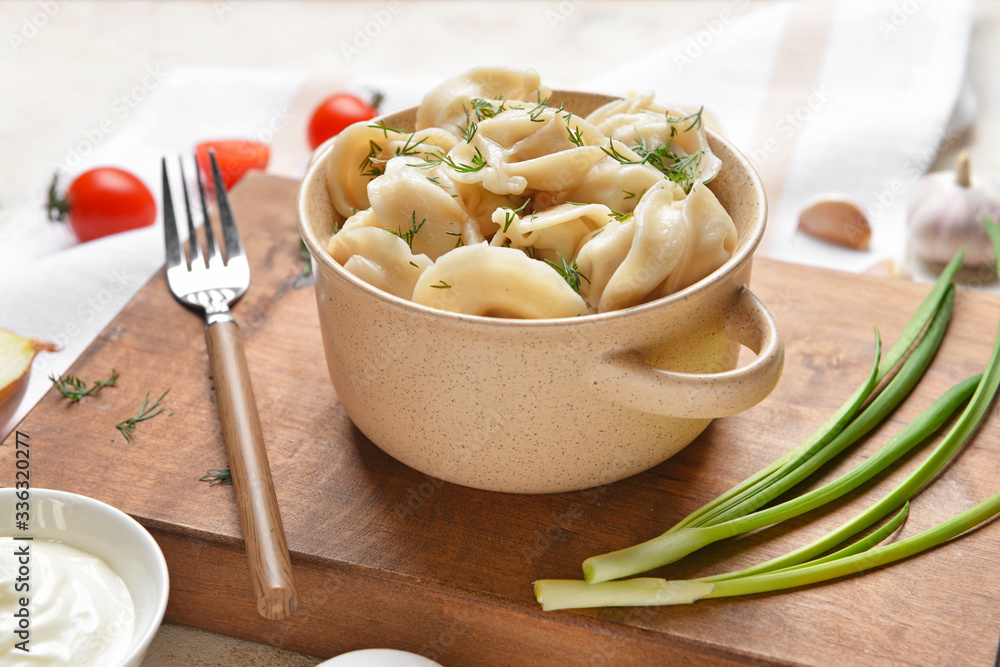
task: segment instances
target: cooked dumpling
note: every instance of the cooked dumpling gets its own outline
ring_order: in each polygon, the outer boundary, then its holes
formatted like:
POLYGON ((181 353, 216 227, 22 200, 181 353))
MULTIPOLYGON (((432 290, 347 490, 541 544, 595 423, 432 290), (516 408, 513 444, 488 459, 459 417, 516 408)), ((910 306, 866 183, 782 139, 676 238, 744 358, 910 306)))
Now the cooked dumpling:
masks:
POLYGON ((663 181, 645 194, 633 212, 635 231, 629 251, 606 285, 598 305, 598 312, 621 309, 638 304, 651 292, 658 287, 675 268, 686 251, 690 234, 680 210, 673 205, 673 189, 663 181))
POLYGON ((628 98, 609 102, 587 116, 587 120, 606 136, 644 153, 659 151, 661 156, 653 160, 655 166, 662 165, 665 169, 680 172, 673 176, 686 182, 686 189, 690 189, 690 181, 697 180, 707 182, 714 178, 721 167, 721 160, 711 152, 700 117, 700 112, 674 110, 655 104, 650 94, 637 98, 628 98))
POLYGON ((460 204, 441 167, 427 164, 425 160, 403 156, 390 159, 386 165, 384 174, 369 184, 368 194, 372 210, 383 227, 394 230, 409 241, 415 254, 425 254, 433 260, 457 246, 475 244, 483 240, 478 224, 460 204))
POLYGON ((511 247, 530 250, 536 259, 551 261, 559 265, 564 257, 570 263, 576 255, 577 248, 584 238, 605 226, 614 219, 609 208, 601 204, 578 205, 569 203, 561 205, 547 210, 523 216, 510 209, 497 209, 492 218, 502 228, 492 237, 491 246, 505 245, 508 240, 511 247))
POLYGON ((607 285, 630 251, 635 233, 635 221, 633 216, 624 221, 613 220, 600 230, 591 234, 581 245, 577 258, 577 267, 581 275, 586 276, 588 280, 580 280, 580 293, 592 310, 602 312, 602 298, 607 285))
POLYGON ((367 188, 369 183, 384 172, 386 163, 393 157, 400 155, 429 159, 442 156, 455 145, 456 141, 451 134, 437 128, 411 133, 394 130, 370 121, 363 121, 349 126, 338 135, 326 159, 328 192, 334 209, 345 218, 370 206, 367 188))
POLYGON ((737 244, 738 234, 732 218, 707 186, 699 182, 692 189, 681 205, 682 214, 692 234, 687 250, 676 268, 652 297, 656 298, 676 292, 705 278, 729 260, 737 244))
MULTIPOLYGON (((619 213, 631 213, 645 192, 664 180, 664 175, 649 164, 622 164, 610 156, 606 156, 595 164, 576 188, 561 194, 564 201, 587 203, 600 203, 619 213)), ((680 186, 676 186, 675 198, 683 198, 684 193, 680 186)))
POLYGON ((331 244, 333 258, 351 273, 374 286, 396 296, 408 300, 412 298, 415 285, 420 275, 434 263, 424 254, 414 255, 404 240, 388 231, 377 227, 365 226, 340 230, 334 237, 336 242, 331 244))
POLYGON ((458 200, 469 215, 476 221, 483 236, 488 238, 495 234, 500 228, 499 224, 493 221, 494 212, 501 208, 518 209, 523 205, 525 198, 514 195, 501 195, 488 191, 478 183, 466 184, 452 181, 452 186, 458 195, 458 200))
POLYGON ((578 186, 595 163, 605 156, 602 146, 606 142, 598 130, 581 118, 556 108, 509 108, 477 124, 476 132, 469 141, 459 142, 449 153, 453 180, 464 183, 481 183, 483 188, 500 195, 521 195, 527 189, 542 191, 570 190, 578 186))
POLYGON ((489 101, 512 100, 543 100, 551 96, 551 90, 541 84, 538 74, 532 70, 478 67, 444 81, 426 95, 417 110, 416 125, 417 130, 434 127, 444 129, 460 139, 464 130, 475 116, 470 116, 473 112, 473 100, 480 99, 489 101))
POLYGON ((463 314, 522 319, 557 318, 578 316, 587 313, 587 306, 583 300, 556 271, 544 263, 531 259, 519 250, 489 246, 486 242, 455 249, 443 256, 422 274, 413 291, 413 301, 426 306, 463 314))
POLYGON ((666 295, 685 287, 718 268, 730 257, 736 241, 736 229, 731 219, 704 183, 696 182, 687 198, 674 203, 672 185, 665 181, 646 193, 634 211, 635 233, 629 252, 605 287, 598 306, 600 312, 619 309, 635 305, 647 299, 666 295))
MULTIPOLYGON (((344 224, 340 226, 339 231, 334 233, 329 240, 327 249, 331 256, 340 263, 344 263, 338 257, 338 245, 343 237, 342 233, 348 231, 364 227, 373 227, 381 229, 382 227, 374 213, 369 209, 365 209, 349 217, 344 224)), ((347 258, 343 255, 339 255, 342 257, 347 258)))

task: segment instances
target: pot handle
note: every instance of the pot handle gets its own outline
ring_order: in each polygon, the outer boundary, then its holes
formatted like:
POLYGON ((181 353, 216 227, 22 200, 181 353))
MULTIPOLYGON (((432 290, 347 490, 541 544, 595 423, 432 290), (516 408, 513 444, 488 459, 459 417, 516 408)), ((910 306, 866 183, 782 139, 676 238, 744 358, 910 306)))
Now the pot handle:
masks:
POLYGON ((777 384, 783 366, 784 348, 774 317, 750 290, 742 286, 724 327, 729 337, 754 351, 758 356, 747 365, 730 371, 706 374, 697 374, 669 371, 650 365, 639 352, 632 350, 616 350, 599 357, 592 366, 590 372, 591 388, 609 401, 649 413, 676 418, 714 418, 736 414, 754 406, 768 396, 777 384))

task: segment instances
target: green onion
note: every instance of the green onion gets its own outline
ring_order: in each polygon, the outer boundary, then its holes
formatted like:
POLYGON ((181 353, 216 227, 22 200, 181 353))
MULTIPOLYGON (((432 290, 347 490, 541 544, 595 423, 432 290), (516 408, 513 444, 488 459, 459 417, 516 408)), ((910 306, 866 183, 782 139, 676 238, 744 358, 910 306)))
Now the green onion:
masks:
POLYGON ((866 380, 841 407, 837 412, 798 446, 757 473, 683 519, 667 532, 672 532, 691 525, 697 526, 710 524, 714 518, 746 498, 751 497, 771 479, 773 475, 787 466, 801 460, 805 452, 827 443, 840 433, 878 384, 878 372, 881 343, 880 338, 876 335, 875 356, 871 372, 866 380))
MULTIPOLYGON (((964 411, 929 458, 889 494, 868 510, 822 539, 781 558, 737 572, 684 581, 644 578, 596 583, 571 580, 542 580, 535 583, 536 598, 545 609, 676 604, 690 603, 697 599, 752 594, 809 585, 883 565, 920 553, 953 538, 1000 513, 1000 493, 946 522, 913 536, 885 546, 875 546, 897 529, 907 517, 909 498, 931 479, 970 437, 984 417, 1000 385, 1000 331, 984 374, 957 384, 863 464, 833 482, 793 500, 724 525, 684 528, 671 535, 685 549, 698 542, 706 531, 749 529, 773 523, 816 507, 843 493, 842 489, 857 487, 857 479, 869 478, 937 428, 973 392, 964 411), (886 526, 854 544, 822 558, 803 563, 877 521, 903 502, 903 509, 886 526)), ((983 222, 996 250, 1000 270, 1000 227, 988 219, 983 222)), ((642 565, 616 563, 613 558, 612 573, 630 569, 637 573, 642 565)), ((917 356, 934 329, 934 320, 910 357, 917 356)), ((954 293, 947 288, 945 307, 949 309, 954 293)))
POLYGON ((944 301, 934 314, 923 336, 899 371, 858 417, 832 439, 824 439, 798 454, 794 462, 787 463, 755 487, 752 495, 734 497, 729 504, 712 514, 712 523, 672 530, 641 544, 587 559, 583 565, 585 579, 593 584, 646 571, 672 562, 711 543, 771 524, 811 510, 846 493, 873 476, 936 430, 971 393, 975 386, 965 383, 961 392, 950 392, 912 424, 884 446, 882 455, 871 458, 844 478, 795 500, 761 512, 754 512, 804 480, 848 446, 855 442, 884 420, 912 390, 933 358, 944 336, 954 303, 954 288, 949 288, 944 294, 944 301))
MULTIPOLYGON (((899 529, 905 522, 909 514, 910 504, 908 500, 899 512, 889 521, 885 523, 882 527, 863 538, 838 551, 832 553, 827 556, 810 561, 807 565, 814 565, 831 561, 866 551, 880 544, 899 529)), ((735 577, 720 575, 716 578, 706 577, 699 579, 703 581, 714 581, 735 577)), ((793 565, 786 568, 774 568, 778 569, 790 569, 796 567, 803 567, 803 565, 793 565)))
MULTIPOLYGON (((631 606, 637 604, 634 600, 646 600, 648 605, 683 604, 693 602, 711 594, 716 588, 711 585, 716 579, 708 577, 697 580, 685 581, 671 581, 655 578, 637 578, 600 584, 590 584, 577 580, 543 580, 535 583, 537 601, 542 604, 544 610, 614 606, 631 606)), ((908 502, 895 517, 881 528, 864 539, 821 560, 813 561, 810 565, 830 561, 865 551, 881 542, 894 532, 905 522, 909 506, 908 502)))
POLYGON ((870 397, 878 384, 897 366, 941 306, 951 288, 951 280, 961 265, 965 251, 960 251, 945 268, 934 286, 925 298, 883 360, 879 361, 880 343, 877 338, 874 364, 871 374, 841 407, 838 411, 798 446, 759 472, 680 521, 668 533, 692 525, 708 525, 719 522, 724 517, 730 518, 734 516, 729 510, 759 492, 784 473, 799 466, 813 452, 827 444, 839 434, 855 415, 860 406, 870 397))
POLYGON ((719 524, 681 529, 632 547, 589 559, 584 564, 587 581, 595 583, 645 571, 672 562, 680 557, 717 541, 771 525, 808 512, 842 496, 873 477, 932 434, 964 403, 978 386, 978 376, 958 384, 938 399, 915 420, 905 427, 865 461, 840 477, 810 492, 780 504, 719 524))
POLYGON ((694 581, 669 581, 658 578, 637 578, 627 580, 593 584, 578 580, 543 580, 535 583, 534 590, 537 600, 545 611, 562 609, 625 606, 655 606, 677 604, 688 604, 711 594, 716 585, 694 581))

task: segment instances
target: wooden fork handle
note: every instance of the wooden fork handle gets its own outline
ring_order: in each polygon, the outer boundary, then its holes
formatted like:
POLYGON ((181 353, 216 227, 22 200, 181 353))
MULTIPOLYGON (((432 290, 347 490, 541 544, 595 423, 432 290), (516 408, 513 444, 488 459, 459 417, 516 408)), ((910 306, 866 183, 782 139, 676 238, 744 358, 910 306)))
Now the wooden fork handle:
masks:
POLYGON ((234 321, 216 321, 209 323, 206 329, 207 344, 219 415, 231 470, 235 495, 259 613, 265 618, 279 620, 293 613, 297 604, 289 554, 266 453, 239 328, 234 321))

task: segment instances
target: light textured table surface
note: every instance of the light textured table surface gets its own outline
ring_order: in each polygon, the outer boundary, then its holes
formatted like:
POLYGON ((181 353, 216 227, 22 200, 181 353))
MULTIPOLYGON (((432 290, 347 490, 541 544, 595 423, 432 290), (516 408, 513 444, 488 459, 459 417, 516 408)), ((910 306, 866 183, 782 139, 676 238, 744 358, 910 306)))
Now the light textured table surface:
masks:
MULTIPOLYGON (((356 30, 389 5, 385 2, 262 2, 243 0, 96 2, 85 0, 36 2, 0 2, 0 35, 5 35, 0 54, 0 213, 41 197, 65 149, 108 114, 115 102, 149 71, 168 71, 179 64, 298 69, 344 76, 413 73, 453 73, 472 63, 496 63, 540 69, 548 79, 572 82, 632 60, 670 40, 692 34, 735 2, 623 2, 570 0, 543 2, 401 2, 401 9, 368 47, 347 63, 339 45, 352 42, 356 30), (29 35, 15 45, 10 34, 29 35), (50 15, 37 19, 46 6, 50 15)), ((959 147, 969 147, 978 171, 1000 177, 1000 84, 994 67, 1000 60, 1000 1, 979 1, 971 51, 971 73, 980 100, 976 126, 938 158, 935 168, 949 164, 959 147)), ((164 625, 146 659, 145 665, 312 665, 320 660, 179 626, 164 625)))

